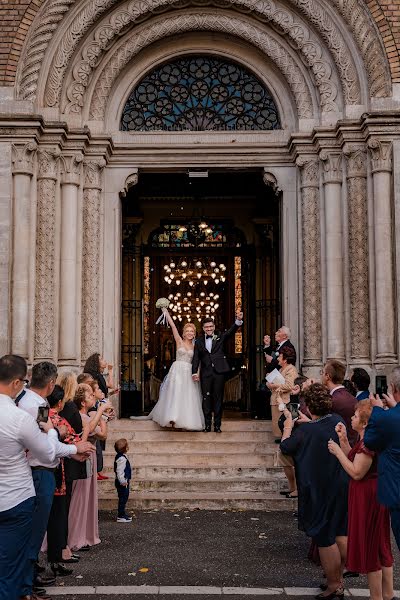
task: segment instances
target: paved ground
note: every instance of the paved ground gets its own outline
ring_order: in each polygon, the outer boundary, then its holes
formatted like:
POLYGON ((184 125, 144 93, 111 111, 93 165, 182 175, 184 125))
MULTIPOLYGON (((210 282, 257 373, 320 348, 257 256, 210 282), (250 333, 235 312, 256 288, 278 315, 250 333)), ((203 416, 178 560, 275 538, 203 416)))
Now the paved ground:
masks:
MULTIPOLYGON (((135 512, 132 524, 115 523, 115 514, 102 513, 100 528, 102 543, 89 552, 81 553, 82 559, 71 576, 57 580, 57 588, 51 591, 55 597, 84 600, 95 597, 99 600, 108 600, 112 597, 138 597, 142 600, 151 600, 162 597, 170 599, 213 600, 220 594, 227 600, 236 600, 241 596, 256 597, 256 588, 258 598, 307 598, 314 593, 321 580, 321 570, 307 560, 308 542, 304 535, 297 530, 297 522, 290 513, 197 511, 157 512, 135 512), (176 589, 176 586, 190 586, 191 589, 176 589)), ((368 596, 361 590, 367 588, 366 577, 348 580, 351 595, 368 596)), ((396 564, 395 587, 400 588, 399 555, 396 550, 396 564)))

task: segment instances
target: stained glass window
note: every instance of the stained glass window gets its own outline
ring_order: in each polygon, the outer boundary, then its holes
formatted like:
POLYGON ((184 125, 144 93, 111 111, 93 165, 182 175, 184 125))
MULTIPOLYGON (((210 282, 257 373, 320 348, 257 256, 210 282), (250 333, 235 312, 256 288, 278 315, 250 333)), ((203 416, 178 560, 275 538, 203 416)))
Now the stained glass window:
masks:
POLYGON ((165 224, 162 229, 157 230, 150 236, 150 245, 157 247, 187 247, 195 245, 201 247, 211 246, 216 247, 224 245, 227 241, 226 233, 222 229, 222 225, 210 224, 210 233, 205 234, 200 240, 191 235, 190 226, 189 226, 182 232, 182 224, 165 224))
POLYGON ((270 92, 258 78, 240 65, 214 57, 204 56, 192 56, 179 59, 161 66, 146 75, 132 91, 124 108, 121 121, 121 129, 125 131, 179 131, 232 130, 272 130, 281 128, 278 111, 270 92))

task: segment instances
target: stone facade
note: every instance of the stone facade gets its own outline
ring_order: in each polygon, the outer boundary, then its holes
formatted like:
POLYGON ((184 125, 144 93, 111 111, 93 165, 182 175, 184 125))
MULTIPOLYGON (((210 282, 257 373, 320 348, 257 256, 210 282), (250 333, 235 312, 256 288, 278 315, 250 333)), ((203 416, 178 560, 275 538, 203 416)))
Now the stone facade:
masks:
POLYGON ((248 168, 264 170, 266 183, 280 192, 282 199, 282 276, 284 320, 292 327, 304 370, 316 376, 326 357, 345 359, 349 366, 364 365, 372 374, 388 372, 398 360, 399 336, 397 301, 400 291, 400 249, 395 237, 400 205, 399 141, 400 133, 400 5, 374 0, 333 0, 328 11, 323 0, 202 0, 193 3, 179 0, 41 0, 30 3, 4 3, 0 10, 4 22, 0 66, 0 228, 2 232, 0 250, 1 312, 0 349, 24 354, 30 362, 46 358, 77 368, 90 352, 103 351, 112 362, 119 363, 121 207, 119 198, 138 181, 141 172, 193 167, 248 168), (280 111, 281 131, 121 132, 119 125, 123 105, 131 89, 153 66, 187 53, 215 54, 240 63, 255 73, 271 92, 280 111))

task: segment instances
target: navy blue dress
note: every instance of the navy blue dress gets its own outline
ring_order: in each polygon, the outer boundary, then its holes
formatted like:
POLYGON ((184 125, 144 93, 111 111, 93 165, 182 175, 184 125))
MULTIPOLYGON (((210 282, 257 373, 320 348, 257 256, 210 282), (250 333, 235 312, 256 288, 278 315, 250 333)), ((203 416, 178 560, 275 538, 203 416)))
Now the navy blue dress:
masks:
POLYGON ((282 453, 294 457, 299 497, 298 504, 298 519, 299 529, 305 532, 308 536, 313 538, 319 547, 327 547, 335 543, 335 537, 347 535, 348 487, 349 479, 337 458, 328 451, 328 442, 330 438, 338 443, 338 437, 335 431, 336 424, 343 421, 337 414, 323 416, 317 420, 295 427, 290 438, 283 441, 280 446, 282 453))

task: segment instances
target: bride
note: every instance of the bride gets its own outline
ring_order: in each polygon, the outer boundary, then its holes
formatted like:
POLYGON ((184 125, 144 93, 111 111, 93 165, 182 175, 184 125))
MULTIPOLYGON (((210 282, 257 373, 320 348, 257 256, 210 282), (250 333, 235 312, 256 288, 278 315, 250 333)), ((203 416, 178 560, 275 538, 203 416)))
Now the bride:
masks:
MULTIPOLYGON (((143 418, 153 420, 163 427, 174 427, 189 430, 204 430, 204 417, 202 409, 202 399, 199 383, 192 381, 192 363, 194 348, 194 341, 196 334, 196 329, 193 323, 186 323, 183 329, 181 337, 167 308, 162 309, 170 326, 176 343, 176 358, 161 385, 158 402, 148 416, 143 418)), ((140 419, 144 417, 136 417, 140 419)))

